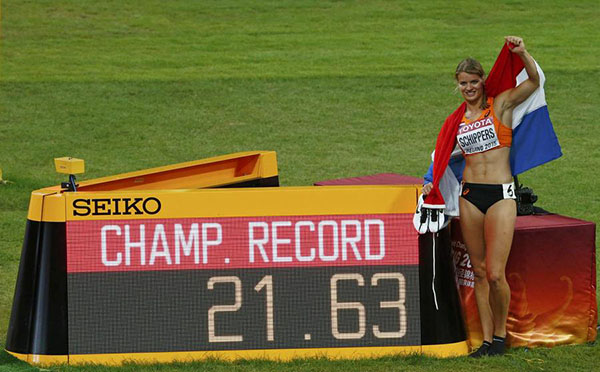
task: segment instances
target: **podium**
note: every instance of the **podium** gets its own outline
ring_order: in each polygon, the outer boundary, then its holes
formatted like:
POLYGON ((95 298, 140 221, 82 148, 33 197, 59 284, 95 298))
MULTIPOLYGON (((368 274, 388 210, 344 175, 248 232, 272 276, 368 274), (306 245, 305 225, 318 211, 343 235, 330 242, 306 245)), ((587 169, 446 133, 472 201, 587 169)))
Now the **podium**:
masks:
MULTIPOLYGON (((554 214, 542 214, 517 217, 513 242, 506 269, 507 280, 511 289, 511 298, 507 323, 507 344, 511 347, 553 346, 558 345, 590 342, 596 340, 597 330, 596 273, 595 244, 595 223, 554 214)), ((475 300, 473 276, 465 244, 462 239, 459 220, 455 218, 451 224, 452 238, 451 242, 467 332, 472 346, 482 343, 482 332, 475 300)))

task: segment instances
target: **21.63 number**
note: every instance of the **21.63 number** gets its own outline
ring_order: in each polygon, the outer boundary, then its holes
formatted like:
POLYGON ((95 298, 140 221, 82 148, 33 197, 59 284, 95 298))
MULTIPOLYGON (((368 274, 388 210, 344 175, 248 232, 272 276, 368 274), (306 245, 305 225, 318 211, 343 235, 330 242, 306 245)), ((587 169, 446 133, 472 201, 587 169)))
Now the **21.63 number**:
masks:
MULTIPOLYGON (((356 282, 359 287, 365 286, 365 280, 362 274, 356 273, 342 273, 333 275, 330 279, 330 301, 331 331, 334 338, 343 340, 358 339, 362 338, 367 333, 366 318, 366 308, 362 302, 342 302, 338 300, 338 283, 342 281, 349 281, 356 282), (341 332, 339 325, 339 313, 345 310, 354 310, 358 317, 358 330, 351 332, 341 332)), ((397 282, 398 290, 397 298, 391 301, 381 301, 378 307, 396 309, 398 316, 398 329, 393 331, 381 331, 379 325, 372 325, 373 335, 377 338, 385 339, 405 337, 407 327, 407 319, 405 303, 406 283, 405 278, 402 273, 392 272, 390 273, 376 273, 371 278, 370 283, 372 287, 378 286, 381 281, 389 280, 397 282)), ((207 283, 207 289, 212 290, 219 284, 230 283, 234 285, 234 304, 214 305, 208 309, 208 342, 243 342, 243 335, 217 335, 215 329, 215 317, 217 313, 238 311, 242 305, 242 282, 238 276, 216 276, 209 279, 207 283)), ((266 327, 267 341, 274 341, 274 313, 273 280, 272 275, 265 275, 253 289, 257 292, 265 291, 266 327)))

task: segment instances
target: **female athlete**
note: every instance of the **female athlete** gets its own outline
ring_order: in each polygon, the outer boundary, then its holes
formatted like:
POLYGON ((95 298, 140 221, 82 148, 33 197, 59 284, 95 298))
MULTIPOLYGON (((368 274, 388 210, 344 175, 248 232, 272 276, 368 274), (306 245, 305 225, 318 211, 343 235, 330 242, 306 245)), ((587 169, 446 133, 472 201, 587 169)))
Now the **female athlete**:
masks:
MULTIPOLYGON (((455 78, 466 105, 466 111, 458 130, 456 138, 466 160, 459 203, 461 229, 475 275, 475 295, 482 326, 484 342, 471 356, 502 355, 505 349, 506 325, 510 295, 510 290, 505 275, 505 269, 512 242, 516 216, 516 202, 509 157, 512 135, 512 119, 513 109, 529 97, 539 87, 539 77, 534 60, 527 52, 522 38, 508 35, 505 39, 511 52, 517 55, 523 61, 529 79, 514 88, 506 90, 493 98, 486 96, 484 83, 485 75, 480 63, 470 57, 461 61, 456 69, 455 78)), ((433 184, 429 183, 422 188, 425 195, 430 192, 433 184)))

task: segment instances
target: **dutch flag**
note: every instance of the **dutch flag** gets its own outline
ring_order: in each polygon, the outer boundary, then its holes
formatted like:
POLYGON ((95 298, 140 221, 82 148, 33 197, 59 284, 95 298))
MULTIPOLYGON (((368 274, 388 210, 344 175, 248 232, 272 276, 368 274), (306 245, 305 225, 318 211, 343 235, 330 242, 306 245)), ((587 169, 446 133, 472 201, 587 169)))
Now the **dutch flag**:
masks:
MULTIPOLYGON (((518 175, 530 169, 556 159, 562 155, 561 148, 551 123, 546 101, 544 89, 545 77, 543 72, 537 63, 535 63, 540 77, 540 86, 529 98, 514 109, 513 114, 513 138, 510 157, 510 162, 513 175, 518 175)), ((527 74, 523 68, 516 77, 516 86, 527 79, 527 74)))

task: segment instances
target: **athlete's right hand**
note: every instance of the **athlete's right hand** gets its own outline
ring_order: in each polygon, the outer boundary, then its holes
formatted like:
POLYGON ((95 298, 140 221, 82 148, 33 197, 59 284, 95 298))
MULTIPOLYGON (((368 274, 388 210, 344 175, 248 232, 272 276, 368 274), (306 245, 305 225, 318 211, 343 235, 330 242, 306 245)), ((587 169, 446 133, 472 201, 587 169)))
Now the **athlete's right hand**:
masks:
POLYGON ((426 184, 425 184, 422 189, 422 191, 423 195, 428 195, 431 191, 433 186, 431 182, 426 184))

